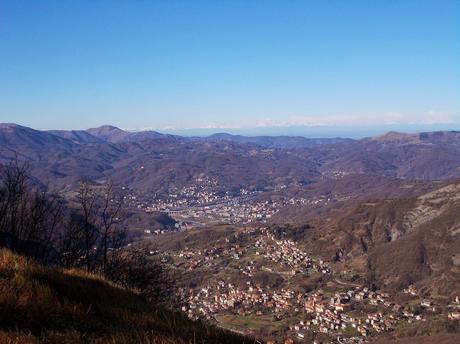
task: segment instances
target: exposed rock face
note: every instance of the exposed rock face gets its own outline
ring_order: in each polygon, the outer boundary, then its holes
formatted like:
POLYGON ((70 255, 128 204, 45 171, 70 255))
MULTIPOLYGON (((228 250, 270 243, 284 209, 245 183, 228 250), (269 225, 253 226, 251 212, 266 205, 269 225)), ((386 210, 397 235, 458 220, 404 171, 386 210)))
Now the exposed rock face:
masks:
POLYGON ((399 289, 414 283, 433 294, 454 296, 460 292, 460 183, 452 183, 414 198, 387 200, 372 203, 366 202, 344 210, 340 213, 317 222, 306 241, 306 245, 319 254, 334 254, 338 248, 342 249, 348 260, 365 258, 365 266, 371 277, 381 286, 399 289))

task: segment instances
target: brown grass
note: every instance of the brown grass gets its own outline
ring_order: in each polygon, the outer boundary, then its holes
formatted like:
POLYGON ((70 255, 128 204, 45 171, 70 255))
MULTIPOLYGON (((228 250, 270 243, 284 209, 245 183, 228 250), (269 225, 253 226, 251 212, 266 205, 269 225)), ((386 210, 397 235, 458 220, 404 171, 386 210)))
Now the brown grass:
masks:
POLYGON ((0 343, 114 343, 138 343, 155 344, 184 343, 253 343, 253 340, 212 327, 199 322, 192 322, 182 315, 150 305, 132 291, 121 288, 97 276, 76 270, 65 270, 48 268, 6 250, 0 250, 0 343))

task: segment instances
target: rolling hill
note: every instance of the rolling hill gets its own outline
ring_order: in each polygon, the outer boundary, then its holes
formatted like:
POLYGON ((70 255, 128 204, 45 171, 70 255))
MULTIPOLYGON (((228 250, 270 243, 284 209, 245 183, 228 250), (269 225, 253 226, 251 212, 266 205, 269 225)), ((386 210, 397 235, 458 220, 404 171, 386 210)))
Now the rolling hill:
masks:
POLYGON ((99 182, 111 178, 118 185, 122 185, 136 191, 145 193, 160 192, 189 185, 198 176, 206 175, 217 180, 223 192, 242 187, 257 190, 269 190, 278 185, 303 185, 322 181, 343 179, 347 176, 371 175, 402 179, 433 180, 445 180, 460 177, 460 135, 456 132, 440 132, 413 134, 390 133, 380 137, 358 140, 336 139, 309 139, 298 137, 247 137, 221 134, 199 139, 161 134, 151 131, 131 133, 109 125, 85 131, 40 131, 12 124, 1 124, 0 129, 0 164, 16 158, 28 161, 34 176, 50 187, 61 190, 72 190, 78 180, 85 178, 99 182))

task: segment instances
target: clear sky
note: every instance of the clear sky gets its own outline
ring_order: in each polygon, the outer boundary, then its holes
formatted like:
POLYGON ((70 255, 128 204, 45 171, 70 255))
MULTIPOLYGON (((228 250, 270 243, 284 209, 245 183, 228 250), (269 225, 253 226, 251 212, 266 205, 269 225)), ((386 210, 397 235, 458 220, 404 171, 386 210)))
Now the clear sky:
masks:
POLYGON ((231 0, 137 1, 67 0, 45 1, 0 0, 0 122, 13 122, 41 129, 56 128, 85 128, 109 123, 124 128, 139 129, 240 128, 327 125, 325 126, 438 123, 457 129, 460 122, 460 0, 309 1, 231 0))

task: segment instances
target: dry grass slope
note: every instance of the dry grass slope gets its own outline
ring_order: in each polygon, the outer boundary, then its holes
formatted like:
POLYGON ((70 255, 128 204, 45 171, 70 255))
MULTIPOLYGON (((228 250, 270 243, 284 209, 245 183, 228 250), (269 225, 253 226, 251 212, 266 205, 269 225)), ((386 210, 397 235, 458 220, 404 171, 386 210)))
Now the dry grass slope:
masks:
POLYGON ((182 315, 151 306, 133 292, 119 287, 97 276, 74 270, 63 270, 44 267, 32 261, 3 249, 0 253, 0 343, 138 343, 158 344, 175 343, 253 343, 253 340, 196 322, 191 322, 182 315))

